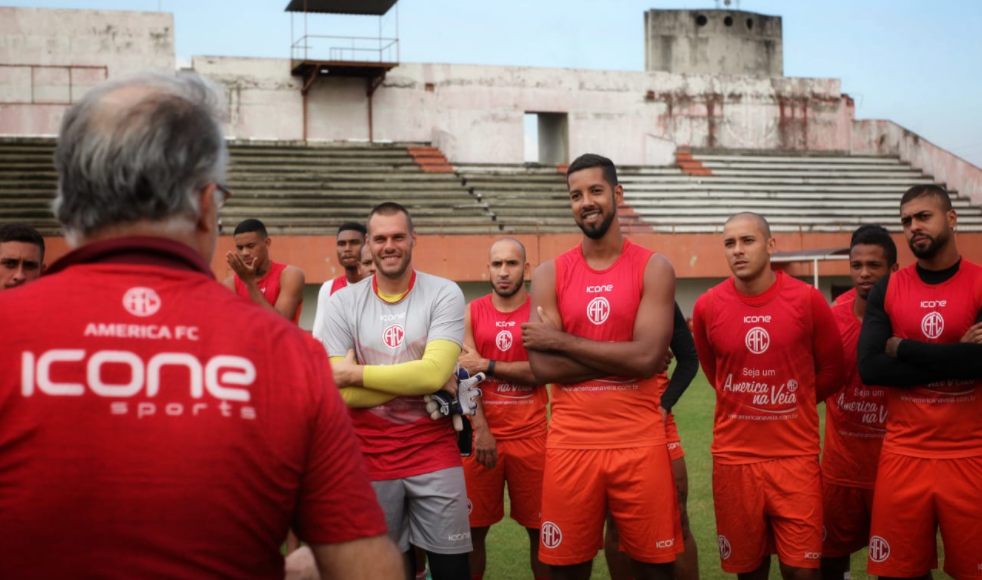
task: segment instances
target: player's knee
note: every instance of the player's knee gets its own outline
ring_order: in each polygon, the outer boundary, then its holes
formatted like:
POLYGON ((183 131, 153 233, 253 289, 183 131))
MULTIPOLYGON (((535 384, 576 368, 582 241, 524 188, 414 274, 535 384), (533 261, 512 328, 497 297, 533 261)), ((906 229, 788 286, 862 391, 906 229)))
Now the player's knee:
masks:
POLYGON ((476 543, 484 544, 490 528, 491 527, 487 526, 482 527, 474 527, 470 528, 471 532, 471 537, 472 543, 478 544, 476 543))

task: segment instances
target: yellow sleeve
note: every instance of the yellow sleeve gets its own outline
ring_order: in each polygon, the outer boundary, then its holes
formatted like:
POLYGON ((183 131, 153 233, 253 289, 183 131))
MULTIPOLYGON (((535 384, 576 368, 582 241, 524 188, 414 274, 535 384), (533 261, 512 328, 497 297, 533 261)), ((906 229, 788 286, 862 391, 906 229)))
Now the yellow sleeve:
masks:
POLYGON ((340 391, 341 396, 346 405, 351 408, 369 408, 384 404, 398 397, 398 395, 391 394, 360 387, 342 387, 340 391))
POLYGON ((391 365, 365 365, 362 382, 365 388, 398 396, 431 394, 441 389, 447 382, 453 372, 461 351, 461 346, 450 340, 433 340, 428 343, 421 360, 391 365))

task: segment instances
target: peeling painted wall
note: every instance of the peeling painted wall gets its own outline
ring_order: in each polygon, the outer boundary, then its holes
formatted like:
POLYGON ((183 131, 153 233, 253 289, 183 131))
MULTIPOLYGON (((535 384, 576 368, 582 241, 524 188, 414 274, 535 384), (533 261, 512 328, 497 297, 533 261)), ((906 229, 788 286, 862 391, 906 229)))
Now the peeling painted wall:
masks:
POLYGON ((0 7, 0 66, 0 74, 0 134, 28 135, 33 134, 55 134, 67 104, 77 99, 89 88, 107 78, 147 70, 174 71, 175 64, 173 15, 167 13, 145 12, 66 10, 0 7), (94 69, 83 67, 106 67, 94 69))
MULTIPOLYGON (((679 146, 754 149, 849 150, 853 102, 841 93, 838 79, 763 78, 732 76, 434 64, 403 64, 392 70, 374 96, 374 139, 396 141, 441 141, 444 152, 454 162, 522 163, 524 156, 524 112, 568 113, 570 156, 587 151, 601 151, 624 164, 642 164, 666 158, 661 143, 670 142, 679 146)), ((288 60, 195 57, 194 68, 224 84, 230 96, 230 134, 240 138, 302 139, 303 104, 297 79, 291 77, 288 60), (260 103, 267 107, 259 118, 247 112, 247 103, 260 103)), ((368 105, 365 80, 326 76, 317 80, 308 94, 308 139, 329 141, 368 138, 368 105)))

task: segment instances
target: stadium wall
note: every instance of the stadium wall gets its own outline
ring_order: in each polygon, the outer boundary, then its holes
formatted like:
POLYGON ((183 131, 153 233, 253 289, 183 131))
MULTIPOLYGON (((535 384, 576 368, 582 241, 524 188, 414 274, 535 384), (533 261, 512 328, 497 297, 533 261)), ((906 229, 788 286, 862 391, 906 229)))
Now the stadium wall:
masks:
POLYGON ((68 103, 78 99, 90 87, 108 78, 148 70, 171 71, 175 69, 173 14, 158 12, 95 11, 0 7, 0 135, 55 135, 68 103))

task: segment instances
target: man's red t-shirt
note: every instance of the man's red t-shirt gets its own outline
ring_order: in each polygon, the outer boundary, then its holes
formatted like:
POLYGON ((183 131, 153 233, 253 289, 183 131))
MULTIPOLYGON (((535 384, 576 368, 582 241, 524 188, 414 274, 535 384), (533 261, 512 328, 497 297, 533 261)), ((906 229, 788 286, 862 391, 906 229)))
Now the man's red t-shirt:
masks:
MULTIPOLYGON (((982 456, 982 380, 956 380, 938 382, 906 389, 892 387, 888 392, 889 419, 883 449, 896 454, 933 459, 982 456)), ((927 284, 921 280, 914 264, 890 275, 883 308, 890 318, 894 334, 902 338, 937 344, 958 342, 975 321, 982 307, 982 267, 962 259, 958 272, 951 279, 939 284, 927 284)))
MULTIPOLYGON (((505 440, 544 436, 547 429, 546 406, 548 402, 548 394, 544 385, 511 384, 493 376, 481 383, 483 406, 491 432, 498 440, 505 440)), ((470 303, 471 323, 477 352, 481 357, 504 362, 519 362, 528 360, 528 354, 522 343, 522 324, 528 322, 530 314, 530 298, 519 308, 511 312, 501 312, 494 307, 491 294, 470 303)))
POLYGON ((822 458, 822 472, 824 481, 841 486, 874 489, 880 453, 885 433, 887 388, 864 385, 858 373, 857 350, 861 324, 854 311, 854 300, 832 306, 832 312, 840 332, 844 354, 846 378, 843 388, 826 400, 826 424, 824 446, 822 458))
MULTIPOLYGON (((281 290, 281 276, 287 265, 270 261, 270 270, 261 279, 257 280, 257 285, 260 291, 270 305, 275 305, 281 290)), ((234 284, 236 293, 243 298, 250 299, 248 288, 237 275, 234 275, 234 284)), ((294 323, 298 323, 302 307, 302 299, 296 309, 292 318, 294 323)))
MULTIPOLYGON (((664 423, 659 409, 660 399, 668 379, 663 373, 650 379, 612 376, 570 385, 554 385, 552 391, 552 415, 546 447, 564 449, 610 449, 661 445, 666 443, 664 423)), ((564 332, 596 341, 631 341, 644 286, 644 273, 652 252, 625 239, 622 252, 613 265, 601 271, 591 268, 584 259, 580 245, 556 258, 556 295, 564 332)))
POLYGON ((330 375, 324 348, 277 314, 249 309, 216 281, 200 257, 183 244, 159 239, 129 238, 91 244, 67 255, 36 283, 0 294, 0 314, 7 340, 0 357, 0 463, 0 578, 65 578, 96 573, 100 578, 283 578, 280 546, 290 527, 309 544, 338 543, 385 533, 384 518, 372 489, 348 415, 330 375))
POLYGON ((701 365, 717 394, 712 451, 715 461, 726 464, 746 464, 786 457, 819 455, 819 438, 816 402, 841 387, 844 375, 842 350, 835 321, 825 300, 815 288, 777 271, 776 282, 761 295, 751 296, 738 293, 733 277, 721 283, 699 298, 694 308, 694 337, 701 365))

